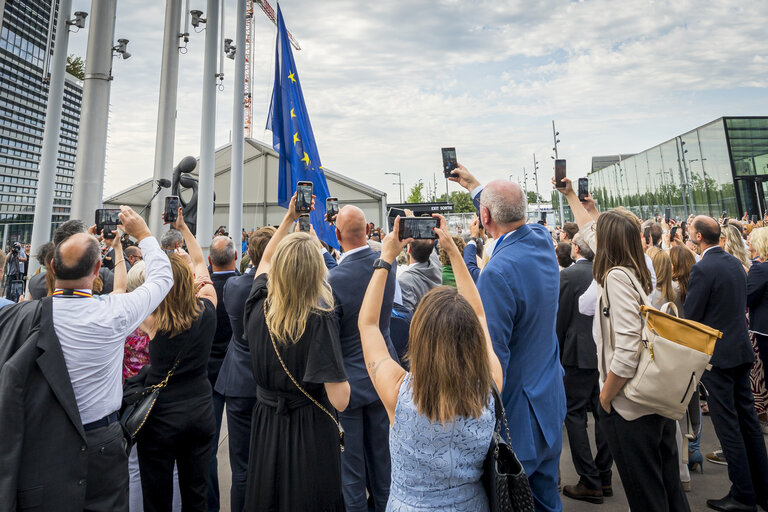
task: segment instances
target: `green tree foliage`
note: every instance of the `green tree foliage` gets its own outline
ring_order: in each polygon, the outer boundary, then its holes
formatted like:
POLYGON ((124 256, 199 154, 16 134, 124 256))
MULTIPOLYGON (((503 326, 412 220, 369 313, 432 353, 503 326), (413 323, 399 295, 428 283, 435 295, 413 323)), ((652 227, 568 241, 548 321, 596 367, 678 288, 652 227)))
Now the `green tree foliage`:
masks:
POLYGON ((82 58, 73 54, 72 54, 67 57, 66 62, 66 71, 80 80, 84 80, 85 73, 84 68, 84 62, 82 58))
POLYGON ((437 198, 437 202, 446 202, 454 204, 454 213, 472 213, 476 211, 474 204, 470 195, 468 192, 460 191, 455 191, 450 193, 447 200, 445 193, 437 198))
POLYGON ((534 191, 529 190, 527 193, 527 199, 529 204, 536 204, 539 200, 539 195, 534 191))
POLYGON ((423 197, 424 189, 424 184, 422 180, 419 180, 418 183, 411 187, 409 194, 406 199, 406 203, 419 203, 424 202, 424 195, 423 197))

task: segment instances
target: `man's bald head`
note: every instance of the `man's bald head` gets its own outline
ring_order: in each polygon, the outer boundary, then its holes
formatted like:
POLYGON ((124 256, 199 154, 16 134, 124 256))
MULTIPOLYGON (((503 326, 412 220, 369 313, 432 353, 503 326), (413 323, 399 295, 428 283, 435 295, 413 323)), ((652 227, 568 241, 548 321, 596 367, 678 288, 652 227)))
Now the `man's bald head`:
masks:
POLYGON ((77 233, 68 237, 55 248, 53 259, 53 268, 56 279, 64 281, 76 281, 94 275, 98 270, 98 265, 100 261, 100 249, 97 240, 92 236, 86 233, 77 233))
POLYGON ((233 240, 226 236, 217 236, 212 241, 209 252, 209 258, 212 266, 216 269, 234 267, 236 259, 236 251, 233 240))
POLYGON ((367 226, 364 212, 359 208, 353 205, 347 205, 340 209, 336 219, 337 236, 344 249, 347 251, 365 245, 367 236, 368 226, 367 226))
POLYGON ((716 245, 719 243, 720 233, 720 225, 711 217, 701 215, 694 218, 692 224, 691 224, 695 232, 701 235, 700 241, 708 245, 716 245))
POLYGON ((486 185, 482 192, 480 203, 489 210, 491 219, 500 227, 506 226, 521 221, 525 221, 527 212, 527 199, 521 187, 515 183, 504 180, 493 180, 486 185))

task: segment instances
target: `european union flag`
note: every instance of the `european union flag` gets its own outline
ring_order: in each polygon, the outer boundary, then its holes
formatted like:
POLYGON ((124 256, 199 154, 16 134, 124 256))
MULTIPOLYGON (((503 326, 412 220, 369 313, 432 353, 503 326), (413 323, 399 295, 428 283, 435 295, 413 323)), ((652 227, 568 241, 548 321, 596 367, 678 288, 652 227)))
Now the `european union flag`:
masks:
POLYGON ((273 134, 273 147, 279 154, 279 172, 278 201, 281 206, 287 208, 299 181, 312 181, 315 197, 315 209, 311 214, 311 222, 319 238, 333 247, 339 248, 334 228, 325 222, 326 200, 330 195, 312 130, 292 52, 291 45, 279 4, 278 3, 277 22, 278 28, 277 35, 275 79, 269 117, 266 126, 273 134))

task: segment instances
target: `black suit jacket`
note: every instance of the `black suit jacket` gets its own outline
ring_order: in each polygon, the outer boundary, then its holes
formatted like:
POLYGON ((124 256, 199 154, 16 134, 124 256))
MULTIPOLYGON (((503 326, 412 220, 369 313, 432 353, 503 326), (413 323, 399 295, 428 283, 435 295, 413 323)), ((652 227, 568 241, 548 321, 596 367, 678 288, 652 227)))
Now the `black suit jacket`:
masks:
POLYGON ((749 308, 750 329, 764 335, 768 335, 768 262, 753 264, 747 276, 747 304, 749 308))
POLYGON ((587 289, 593 280, 592 263, 588 260, 582 259, 560 272, 560 280, 559 303, 556 330, 560 346, 561 362, 563 366, 577 367, 583 369, 597 369, 597 349, 592 333, 593 316, 587 316, 580 313, 578 305, 579 298, 587 289))
POLYGON ((716 343, 713 355, 710 361, 711 365, 723 368, 732 368, 740 365, 754 362, 754 353, 748 337, 746 314, 746 274, 742 265, 736 258, 718 246, 708 250, 701 260, 692 267, 684 308, 684 317, 722 331, 723 335, 716 343))
POLYGON ((215 385, 232 337, 232 330, 223 296, 224 285, 230 278, 238 276, 237 271, 212 274, 211 279, 217 295, 217 302, 216 313, 217 323, 208 363, 208 377, 212 387, 216 386, 215 385))
MULTIPOLYGON (((0 501, 4 510, 49 510, 78 512, 84 509, 88 464, 87 444, 76 401, 60 345, 53 328, 51 298, 41 299, 42 307, 39 325, 26 332, 26 340, 5 363, 0 370, 0 467, 0 501)), ((28 323, 28 315, 34 315, 35 307, 16 311, 28 323)))

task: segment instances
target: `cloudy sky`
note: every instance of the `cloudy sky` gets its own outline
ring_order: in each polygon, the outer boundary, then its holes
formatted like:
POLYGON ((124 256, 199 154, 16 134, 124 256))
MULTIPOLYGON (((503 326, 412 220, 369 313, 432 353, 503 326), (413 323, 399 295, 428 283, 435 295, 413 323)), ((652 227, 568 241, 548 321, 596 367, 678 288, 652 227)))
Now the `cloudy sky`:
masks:
MULTIPOLYGON (((540 164, 539 189, 546 193, 553 172, 551 122, 554 118, 561 135, 560 155, 568 160, 569 177, 585 176, 593 155, 638 152, 724 115, 765 115, 768 111, 768 46, 765 41, 768 2, 708 1, 617 1, 387 0, 283 0, 281 4, 288 27, 303 47, 294 54, 323 165, 387 192, 392 202, 398 200, 398 188, 384 172, 401 171, 406 188, 441 171, 441 146, 456 146, 459 160, 482 180, 521 176, 524 166, 530 173, 535 152, 540 164)), ((157 0, 118 1, 116 36, 130 39, 131 60, 114 62, 105 195, 116 192, 152 175, 163 28, 164 3, 157 0)), ((204 33, 192 34, 188 53, 181 56, 175 158, 199 154, 202 69, 204 33)), ((254 81, 254 137, 271 143, 271 134, 264 129, 272 86, 276 29, 257 8, 256 17, 254 81)), ((234 62, 226 59, 224 90, 217 93, 216 147, 230 141, 234 62)), ((234 38, 234 0, 227 0, 225 37, 234 38)), ((85 55, 85 33, 71 36, 71 51, 85 55)), ((74 9, 90 10, 90 1, 74 0, 74 9)), ((191 8, 205 10, 205 0, 190 0, 191 8)))

